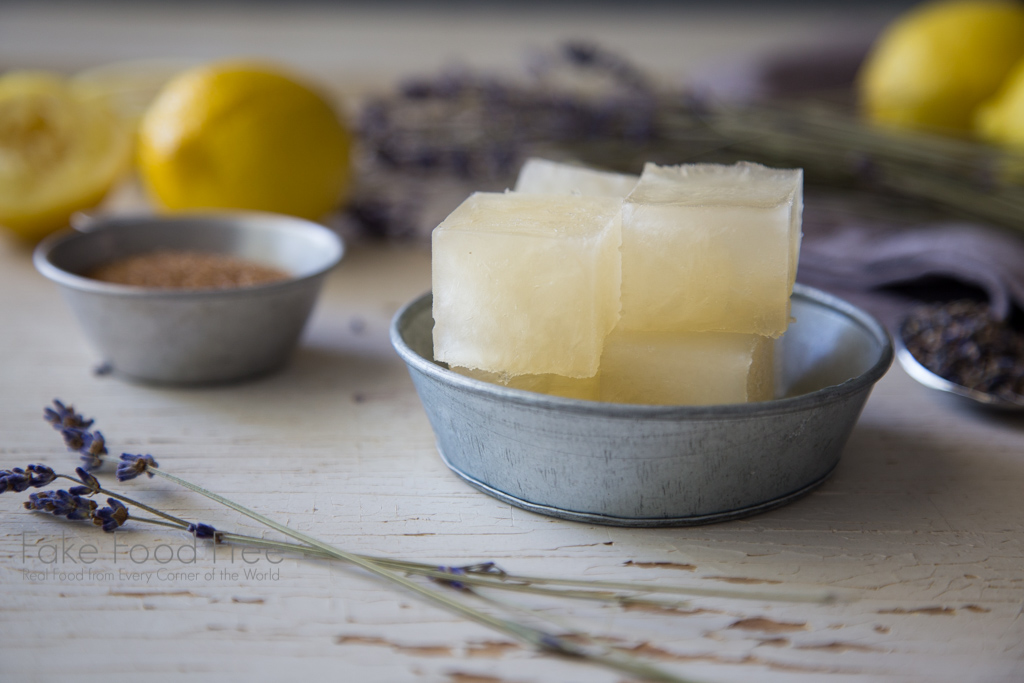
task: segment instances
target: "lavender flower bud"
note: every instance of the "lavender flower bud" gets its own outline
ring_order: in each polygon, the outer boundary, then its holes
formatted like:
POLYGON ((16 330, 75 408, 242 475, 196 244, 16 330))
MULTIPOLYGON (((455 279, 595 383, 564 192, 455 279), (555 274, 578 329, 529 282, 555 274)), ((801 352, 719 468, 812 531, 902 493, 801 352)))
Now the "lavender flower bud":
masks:
POLYGON ((103 531, 108 532, 112 532, 126 523, 129 518, 129 512, 127 507, 117 500, 109 497, 107 500, 109 507, 102 508, 92 513, 92 520, 95 525, 102 527, 103 531))
POLYGON ((205 538, 212 539, 217 543, 221 543, 221 533, 216 530, 213 526, 202 523, 191 523, 188 528, 189 532, 194 534, 196 538, 205 538))
MULTIPOLYGON (((55 428, 60 428, 62 425, 62 419, 59 412, 49 407, 44 407, 44 420, 49 423, 55 428)), ((55 403, 59 403, 56 400, 55 403)))
MULTIPOLYGON (((437 578, 436 581, 456 590, 464 590, 468 587, 462 582, 453 580, 449 580, 437 578)), ((436 568, 442 572, 455 575, 463 575, 466 573, 465 569, 461 567, 440 566, 436 568)))
POLYGON ((102 456, 108 452, 105 446, 105 439, 100 431, 95 432, 74 428, 64 428, 62 433, 66 445, 69 451, 79 452, 87 468, 94 469, 102 464, 102 456))
POLYGON ((24 509, 52 512, 54 509, 54 505, 50 498, 56 495, 56 491, 44 491, 30 494, 29 499, 23 503, 24 509))
POLYGON ((31 494, 24 504, 25 509, 49 512, 57 516, 62 516, 74 521, 90 519, 97 505, 94 501, 72 494, 65 490, 52 490, 43 492, 31 494))
POLYGON ((77 467, 75 471, 82 483, 93 493, 100 491, 100 484, 96 477, 91 474, 81 467, 77 467))
POLYGON ((85 440, 84 436, 86 432, 75 428, 65 428, 61 431, 65 444, 69 451, 78 451, 83 448, 85 444, 85 440))
POLYGON ((44 408, 44 419, 48 422, 56 429, 62 429, 69 428, 85 430, 89 428, 95 421, 91 419, 87 420, 81 415, 75 412, 73 406, 66 406, 60 401, 56 399, 53 402, 54 408, 48 407, 44 408))
POLYGON ((14 468, 10 470, 0 470, 0 493, 10 490, 16 492, 21 492, 26 490, 32 486, 32 476, 28 474, 21 468, 14 468))
POLYGON ((40 464, 33 464, 26 468, 31 477, 30 487, 39 488, 48 484, 58 478, 53 469, 40 464))
POLYGON ((102 465, 102 456, 108 453, 102 433, 98 431, 92 432, 83 432, 83 443, 82 447, 78 449, 86 469, 96 469, 102 465))
POLYGON ((125 453, 120 456, 121 461, 117 467, 116 474, 118 481, 126 481, 135 478, 144 473, 148 473, 150 477, 154 476, 151 472, 147 472, 148 467, 157 468, 158 465, 151 455, 136 455, 125 453))
POLYGON ((189 525, 188 531, 194 534, 198 538, 212 538, 216 531, 213 526, 202 523, 194 523, 189 525))
POLYGON ((97 503, 93 500, 73 495, 63 490, 58 493, 67 493, 67 504, 71 509, 64 515, 67 519, 77 521, 90 519, 94 510, 97 508, 97 503))

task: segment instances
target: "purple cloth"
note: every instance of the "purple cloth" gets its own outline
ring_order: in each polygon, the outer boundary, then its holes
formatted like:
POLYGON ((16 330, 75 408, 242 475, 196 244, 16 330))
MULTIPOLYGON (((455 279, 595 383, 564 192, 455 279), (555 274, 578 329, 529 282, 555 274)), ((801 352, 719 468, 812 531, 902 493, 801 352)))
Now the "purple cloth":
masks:
POLYGON ((834 224, 806 223, 798 276, 799 281, 822 288, 869 289, 915 281, 927 277, 946 277, 978 287, 986 292, 993 311, 1003 318, 1009 313, 1012 301, 1024 310, 1024 239, 1006 231, 969 223, 942 223, 905 227, 859 222, 834 224))

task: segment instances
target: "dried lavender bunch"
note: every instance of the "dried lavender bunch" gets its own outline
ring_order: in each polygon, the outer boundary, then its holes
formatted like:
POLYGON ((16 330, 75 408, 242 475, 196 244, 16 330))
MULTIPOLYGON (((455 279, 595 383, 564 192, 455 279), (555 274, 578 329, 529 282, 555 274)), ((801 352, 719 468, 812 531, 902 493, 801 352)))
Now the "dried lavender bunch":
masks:
MULTIPOLYGON (((82 467, 76 468, 74 477, 56 472, 43 464, 0 471, 0 493, 42 487, 61 477, 76 483, 70 489, 32 493, 24 505, 27 509, 49 513, 75 521, 89 521, 111 533, 130 520, 176 528, 216 543, 236 542, 342 560, 416 593, 443 608, 517 638, 544 651, 578 659, 652 681, 686 681, 646 663, 617 648, 598 645, 584 633, 555 634, 487 613, 409 580, 405 575, 418 574, 475 599, 484 599, 494 607, 526 613, 543 621, 544 615, 502 603, 477 593, 483 587, 535 593, 554 597, 609 601, 624 604, 647 604, 670 608, 682 605, 646 597, 653 593, 677 593, 765 599, 828 601, 828 596, 747 595, 725 590, 705 590, 605 582, 511 576, 490 562, 464 566, 438 566, 353 554, 324 543, 308 535, 278 523, 250 509, 162 470, 151 455, 124 454, 120 458, 117 474, 119 481, 131 480, 145 474, 164 478, 239 512, 299 542, 281 542, 218 530, 208 524, 191 522, 163 512, 124 495, 104 488, 96 477, 82 467), (154 514, 156 518, 141 517, 128 511, 131 504, 154 514), (108 494, 107 507, 101 508, 91 497, 97 494, 108 494), (548 588, 544 586, 573 586, 572 590, 548 588)), ((43 416, 52 424, 69 417, 77 425, 93 425, 57 401, 43 416)))
POLYGON ((385 168, 447 173, 464 178, 506 178, 517 173, 525 146, 539 141, 580 142, 611 139, 639 142, 651 140, 657 95, 644 75, 625 60, 590 43, 568 43, 555 53, 539 55, 532 64, 530 81, 520 82, 462 70, 449 70, 434 78, 411 78, 400 85, 398 95, 371 100, 363 107, 357 129, 374 162, 385 168), (586 91, 579 84, 587 77, 586 91))
POLYGON ((637 172, 643 163, 731 162, 743 159, 805 168, 808 183, 891 194, 955 214, 1024 231, 1024 156, 964 140, 881 129, 860 122, 847 108, 814 101, 728 106, 700 98, 685 89, 660 86, 625 59, 593 44, 571 43, 534 58, 524 78, 501 77, 452 69, 435 77, 411 79, 390 96, 375 98, 364 105, 358 128, 364 152, 360 162, 360 181, 348 213, 367 234, 390 237, 423 237, 472 190, 509 187, 524 158, 532 154, 565 157, 614 170, 637 172), (462 179, 466 184, 448 200, 447 212, 427 204, 450 179, 462 179))
POLYGON ((558 153, 542 152, 552 145, 595 147, 614 142, 631 148, 647 148, 656 142, 653 130, 659 95, 643 73, 615 54, 588 43, 569 43, 553 52, 535 55, 524 78, 500 77, 453 68, 435 77, 412 78, 401 84, 396 93, 366 101, 357 124, 361 151, 357 186, 347 208, 347 215, 366 235, 391 238, 422 238, 473 190, 501 190, 511 185, 524 159, 535 152, 558 157, 558 153))
POLYGON ((844 188, 856 188, 900 197, 958 216, 985 221, 1024 232, 1024 155, 978 143, 931 134, 882 128, 863 123, 845 109, 819 102, 807 101, 729 107, 706 105, 703 113, 700 108, 672 106, 659 109, 659 128, 670 150, 677 142, 682 152, 692 147, 694 118, 720 139, 722 145, 718 151, 727 161, 745 157, 768 164, 803 167, 808 183, 844 188))
MULTIPOLYGON (((577 640, 588 641, 585 633, 558 635, 484 612, 412 581, 386 564, 341 550, 269 519, 244 507, 179 478, 157 470, 158 465, 152 457, 124 454, 121 462, 131 468, 124 473, 123 480, 134 479, 143 473, 160 475, 257 520, 298 540, 302 545, 262 542, 266 546, 300 550, 323 557, 342 560, 360 567, 375 575, 416 593, 443 608, 523 641, 546 652, 577 659, 652 681, 688 683, 690 679, 681 678, 644 662, 619 649, 578 644, 577 640)), ((127 507, 120 501, 127 501, 156 513, 170 521, 132 517, 137 520, 188 530, 198 538, 210 538, 217 542, 232 538, 258 542, 262 539, 219 532, 210 525, 189 523, 121 495, 102 489, 97 479, 80 467, 76 469, 77 478, 57 473, 44 465, 31 465, 26 468, 0 471, 1 493, 42 486, 58 478, 65 478, 79 483, 71 490, 57 490, 31 494, 24 504, 26 509, 50 513, 74 521, 90 520, 107 532, 115 531, 131 517, 127 507), (111 493, 107 508, 101 508, 87 497, 100 492, 111 493)), ((469 569, 484 574, 492 571, 490 566, 469 568, 438 568, 432 577, 445 586, 465 592, 473 592, 461 581, 451 580, 451 576, 468 574, 469 569)))
MULTIPOLYGON (((490 562, 478 563, 459 567, 441 566, 378 557, 360 556, 383 565, 423 575, 449 585, 461 583, 450 579, 451 575, 465 575, 465 581, 513 590, 527 590, 542 593, 535 586, 542 585, 563 586, 584 588, 576 594, 585 598, 622 603, 631 602, 645 602, 634 595, 616 594, 596 591, 630 591, 643 594, 662 593, 801 602, 832 602, 836 597, 830 593, 785 593, 778 591, 763 594, 744 592, 729 589, 642 585, 625 582, 594 581, 511 575, 490 562), (499 585, 490 579, 499 579, 499 585)), ((48 467, 49 476, 68 478, 83 485, 70 488, 69 493, 87 495, 102 493, 116 496, 118 500, 138 505, 164 518, 161 524, 179 527, 201 538, 213 539, 218 542, 231 540, 284 550, 293 550, 325 556, 309 546, 277 542, 218 530, 207 524, 190 522, 162 513, 139 502, 102 488, 97 478, 79 466, 76 470, 77 479, 53 473, 48 467)), ((151 478, 158 473, 159 465, 152 456, 121 453, 115 474, 121 483, 146 474, 151 478)), ((175 481, 208 497, 214 495, 203 489, 178 478, 166 475, 175 481)), ((59 401, 54 401, 55 406, 63 406, 59 401)), ((157 520, 141 519, 152 523, 157 520)), ((560 597, 573 597, 561 593, 560 597)), ((52 480, 47 477, 43 484, 52 480)), ((236 505, 228 501, 229 506, 236 505)))

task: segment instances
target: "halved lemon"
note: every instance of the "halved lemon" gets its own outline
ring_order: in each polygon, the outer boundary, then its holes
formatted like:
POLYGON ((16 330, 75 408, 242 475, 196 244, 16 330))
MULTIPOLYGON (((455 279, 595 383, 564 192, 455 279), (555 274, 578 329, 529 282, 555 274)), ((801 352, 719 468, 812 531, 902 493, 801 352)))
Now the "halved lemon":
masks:
POLYGON ((101 102, 85 97, 60 76, 43 72, 19 71, 0 76, 0 224, 28 241, 37 241, 48 234, 67 225, 72 213, 97 205, 131 164, 132 136, 130 127, 101 102))

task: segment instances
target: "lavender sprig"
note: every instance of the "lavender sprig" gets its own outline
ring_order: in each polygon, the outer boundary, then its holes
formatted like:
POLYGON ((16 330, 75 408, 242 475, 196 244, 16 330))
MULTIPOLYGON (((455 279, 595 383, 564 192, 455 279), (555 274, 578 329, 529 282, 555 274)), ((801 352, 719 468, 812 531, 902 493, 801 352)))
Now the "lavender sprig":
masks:
MULTIPOLYGON (((345 552, 268 519, 273 528, 282 529, 305 544, 297 549, 315 551, 327 557, 344 560, 412 591, 449 610, 553 653, 578 658, 639 676, 647 680, 683 683, 687 681, 614 650, 593 651, 557 635, 482 612, 411 581, 369 558, 345 552)), ((117 493, 107 500, 109 507, 98 509, 97 503, 82 495, 76 495, 64 490, 32 493, 24 505, 26 509, 46 512, 75 521, 90 520, 108 532, 114 531, 130 519, 129 510, 118 499, 140 504, 117 493)), ((169 524, 161 520, 138 519, 143 521, 172 526, 192 532, 196 537, 211 538, 218 543, 222 534, 208 524, 192 524, 184 522, 169 524)), ((42 478, 64 478, 82 482, 80 486, 89 495, 104 490, 92 475, 78 467, 79 479, 56 473, 42 466, 34 466, 48 471, 42 478)), ((150 457, 131 460, 138 463, 136 476, 155 467, 155 461, 150 457)), ((437 572, 439 580, 464 571, 465 569, 441 567, 437 572)), ((184 483, 187 489, 205 491, 176 477, 157 471, 161 476, 184 483)), ((206 496, 224 502, 234 509, 248 510, 207 491, 206 496)), ((250 510, 248 516, 265 519, 250 510)), ((155 511, 170 519, 175 518, 155 511)))
POLYGON ((809 100, 721 104, 695 90, 657 82, 629 60, 591 44, 571 43, 533 58, 524 79, 458 69, 407 80, 395 92, 366 101, 357 124, 362 145, 360 179, 347 213, 367 234, 395 238, 424 237, 472 189, 499 189, 512 183, 524 158, 537 155, 571 159, 616 171, 637 172, 645 161, 668 163, 756 161, 772 165, 804 168, 809 182, 841 189, 858 188, 911 200, 919 205, 1024 231, 1024 153, 926 133, 884 129, 860 120, 845 106, 809 100), (446 186, 457 180, 471 181, 466 189, 445 200, 446 186))
MULTIPOLYGON (((492 562, 481 563, 455 568, 377 557, 361 555, 363 559, 391 568, 418 574, 446 583, 452 583, 450 576, 456 573, 464 578, 453 583, 480 583, 485 576, 487 585, 510 590, 537 590, 536 586, 545 585, 585 588, 572 597, 626 602, 637 601, 636 597, 608 593, 608 591, 627 591, 644 594, 653 593, 796 602, 829 603, 838 598, 833 592, 812 592, 786 593, 781 591, 751 592, 732 589, 671 586, 656 586, 620 582, 509 575, 492 562)), ((323 556, 332 555, 307 544, 282 543, 250 536, 220 531, 207 524, 189 522, 102 487, 97 479, 81 467, 76 469, 78 479, 54 473, 52 469, 41 465, 30 465, 27 469, 36 477, 34 486, 44 485, 58 477, 66 478, 82 485, 70 488, 71 494, 86 495, 102 493, 137 506, 163 519, 151 520, 133 515, 133 519, 184 529, 198 538, 212 539, 216 542, 233 541, 323 556)), ((124 453, 118 466, 118 477, 122 482, 146 473, 152 478, 159 465, 151 455, 135 455, 124 453)), ((73 415, 72 421, 84 424, 84 419, 59 401, 54 400, 55 410, 48 408, 44 411, 47 422, 61 411, 73 415)), ((187 483, 187 487, 208 496, 213 494, 187 483)), ((0 494, 3 490, 3 471, 0 471, 0 494)))
MULTIPOLYGON (((509 574, 491 561, 460 566, 441 566, 382 557, 361 555, 364 559, 404 573, 419 575, 451 588, 462 590, 473 587, 546 595, 551 597, 606 602, 624 605, 644 604, 668 609, 685 607, 687 602, 650 598, 655 594, 692 595, 798 602, 830 602, 834 598, 829 594, 746 593, 731 589, 717 589, 542 577, 509 574), (561 586, 569 588, 548 588, 544 586, 561 586)), ((76 471, 80 480, 54 472, 43 465, 31 465, 32 469, 49 472, 44 481, 50 481, 50 476, 84 482, 71 488, 59 495, 90 496, 98 492, 116 495, 117 499, 107 499, 110 507, 93 511, 91 521, 106 531, 114 531, 129 520, 184 530, 200 539, 208 539, 216 543, 238 543, 331 559, 332 556, 308 545, 277 541, 219 530, 208 524, 166 520, 177 519, 121 494, 102 489, 97 479, 80 467, 76 471), (117 500, 162 514, 166 519, 154 519, 128 513, 127 507, 121 512, 117 500), (108 515, 120 523, 115 527, 108 522, 108 515)), ((29 509, 52 512, 42 504, 46 497, 39 497, 39 504, 25 505, 29 509)))
MULTIPOLYGON (((524 591, 561 597, 615 601, 621 604, 638 603, 664 605, 663 601, 646 600, 635 596, 616 595, 606 590, 582 590, 558 591, 534 585, 546 580, 510 576, 492 563, 456 567, 434 566, 355 554, 330 545, 264 516, 246 507, 162 470, 151 455, 135 455, 123 453, 118 464, 117 478, 123 482, 145 474, 164 478, 234 510, 292 538, 299 543, 285 543, 220 531, 207 524, 188 522, 103 488, 98 480, 83 467, 76 468, 77 478, 57 473, 42 465, 0 472, 0 493, 6 490, 22 491, 32 486, 41 486, 57 478, 65 478, 77 483, 71 490, 32 494, 26 508, 48 512, 76 520, 89 519, 109 533, 121 527, 130 519, 177 528, 216 542, 239 542, 291 550, 344 561, 415 593, 445 609, 514 637, 545 651, 583 660, 654 681, 680 681, 684 680, 632 657, 613 647, 587 647, 565 637, 480 611, 460 601, 408 579, 404 573, 418 573, 444 586, 475 597, 484 598, 472 589, 476 586, 524 591), (130 514, 125 502, 137 505, 163 519, 141 518, 130 514), (109 494, 108 507, 101 508, 88 497, 100 493, 109 494)), ((49 409, 45 416, 48 421, 63 419, 59 410, 71 411, 55 400, 58 410, 49 409)), ((667 592, 654 586, 632 585, 627 589, 642 593, 667 592)), ((488 599, 491 605, 514 611, 521 609, 488 599)), ((602 582, 567 581, 563 584, 579 586, 590 583, 595 587, 602 582)), ((588 638, 583 633, 571 633, 576 637, 588 638)), ((530 612, 531 617, 544 617, 530 612)))
MULTIPOLYGON (((67 490, 49 491, 39 494, 32 494, 25 504, 26 509, 47 512, 73 520, 91 519, 94 523, 109 532, 124 525, 130 519, 185 530, 202 539, 210 539, 217 543, 225 540, 313 554, 323 557, 330 556, 309 546, 271 541, 245 535, 222 532, 205 523, 189 523, 175 518, 129 498, 103 489, 97 478, 82 468, 75 469, 78 479, 55 472, 47 466, 35 464, 26 467, 0 471, 0 491, 23 491, 31 487, 42 487, 58 478, 65 478, 79 483, 67 490), (119 501, 126 501, 175 521, 168 522, 130 515, 128 508, 119 501), (82 497, 105 492, 118 498, 108 498, 108 508, 97 509, 97 504, 82 497)), ((511 577, 492 562, 455 567, 435 567, 427 564, 363 556, 367 560, 407 572, 420 574, 454 588, 463 588, 468 584, 507 588, 513 590, 529 590, 531 583, 543 583, 546 579, 536 578, 511 577), (451 581, 450 575, 459 575, 463 577, 460 581, 451 581), (495 583, 494 578, 502 582, 509 578, 513 583, 495 583), (491 580, 481 581, 480 576, 487 576, 491 580)), ((629 586, 628 589, 648 591, 647 587, 629 586)), ((151 456, 144 463, 156 465, 151 456)), ((613 596, 616 601, 626 600, 620 596, 613 596)))
MULTIPOLYGON (((216 501, 285 534, 310 547, 359 567, 379 577, 416 593, 438 606, 526 642, 540 649, 565 656, 584 659, 593 663, 642 677, 648 680, 686 683, 685 679, 680 678, 614 650, 592 651, 563 638, 533 627, 490 615, 412 581, 388 568, 379 565, 372 560, 334 547, 308 535, 276 522, 256 512, 189 482, 159 470, 158 464, 151 455, 135 455, 123 453, 116 473, 120 482, 133 479, 144 473, 150 476, 159 475, 216 501)), ((113 531, 128 520, 128 510, 115 499, 126 500, 123 496, 111 492, 110 507, 97 512, 95 502, 68 492, 54 494, 57 500, 70 499, 73 504, 66 505, 68 518, 83 519, 86 515, 107 531, 113 531)), ((185 524, 195 535, 211 535, 217 540, 217 531, 208 525, 194 525, 144 505, 142 507, 177 524, 185 524)), ((77 468, 79 486, 89 489, 89 495, 104 491, 95 477, 82 468, 77 468)), ((60 476, 50 470, 43 477, 53 479, 60 476)), ((54 401, 56 408, 67 410, 61 403, 54 401)), ((42 510, 48 506, 44 501, 42 510)))

